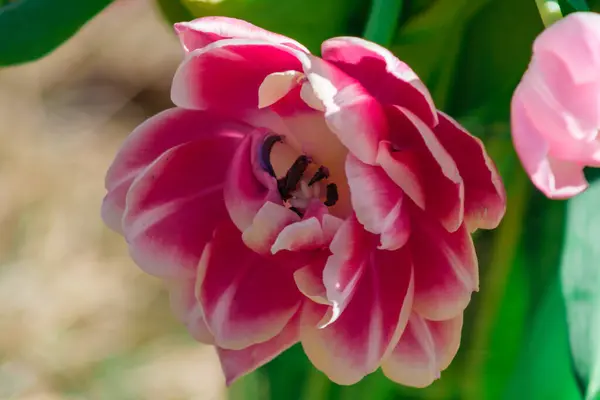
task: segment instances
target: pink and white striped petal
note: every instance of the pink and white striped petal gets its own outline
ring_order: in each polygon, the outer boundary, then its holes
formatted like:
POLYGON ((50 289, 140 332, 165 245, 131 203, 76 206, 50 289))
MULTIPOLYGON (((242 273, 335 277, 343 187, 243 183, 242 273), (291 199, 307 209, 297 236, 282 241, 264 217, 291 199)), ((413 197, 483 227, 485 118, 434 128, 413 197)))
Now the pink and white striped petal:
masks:
POLYGON ((440 142, 452 157, 456 164, 464 183, 464 203, 465 221, 470 231, 480 228, 491 229, 497 227, 504 215, 506 208, 506 195, 504 186, 493 162, 486 152, 482 142, 477 138, 471 135, 454 120, 446 114, 439 112, 439 122, 434 131, 440 142))
POLYGON ((438 122, 435 106, 429 92, 426 87, 408 65, 401 61, 387 49, 372 42, 357 37, 337 37, 325 41, 322 45, 322 55, 324 59, 361 83, 366 90, 381 103, 400 106, 408 109, 426 123, 432 129, 438 122))
POLYGON ((218 136, 181 144, 163 153, 135 179, 127 194, 125 211, 123 217, 123 232, 128 243, 131 256, 142 269, 151 274, 169 278, 193 277, 206 243, 212 239, 214 229, 222 220, 228 218, 223 198, 223 190, 226 172, 233 154, 240 141, 238 136, 218 136))
MULTIPOLYGON (((243 232, 242 237, 245 244, 252 250, 261 254, 271 254, 272 248, 276 245, 276 241, 279 241, 280 234, 289 225, 295 225, 304 223, 305 221, 300 222, 300 217, 292 211, 284 206, 268 201, 267 200, 254 217, 252 224, 243 232)), ((321 229, 317 221, 318 228, 321 229)))
POLYGON ((122 219, 125 208, 125 198, 130 187, 135 178, 139 175, 157 158, 166 151, 176 146, 190 141, 213 137, 223 137, 227 143, 236 138, 240 139, 251 131, 251 127, 245 124, 200 111, 194 111, 177 108, 173 108, 164 111, 150 118, 137 127, 126 139, 109 169, 106 176, 105 185, 108 192, 103 202, 101 212, 104 222, 113 230, 122 233, 122 219))
POLYGON ((229 221, 218 227, 214 234, 214 238, 206 248, 199 265, 197 296, 204 312, 207 325, 214 336, 216 345, 225 349, 238 350, 269 340, 281 332, 299 308, 302 297, 295 284, 292 272, 296 266, 282 262, 282 259, 275 256, 264 257, 246 247, 237 228, 229 221))
POLYGON ((463 318, 462 314, 450 320, 438 321, 426 320, 417 314, 413 313, 401 338, 394 350, 381 366, 385 375, 392 380, 403 385, 422 388, 428 386, 440 377, 440 372, 448 367, 458 350, 460 343, 463 318))
POLYGON ((301 335, 301 339, 305 352, 316 368, 322 371, 335 383, 345 385, 354 384, 377 369, 382 361, 395 347, 402 334, 408 320, 412 306, 413 286, 413 274, 409 253, 401 250, 393 252, 377 250, 373 247, 363 274, 354 291, 352 298, 344 311, 336 321, 321 329, 304 329, 301 335))
POLYGON ((410 233, 410 226, 409 211, 404 202, 404 192, 392 181, 381 167, 366 165, 349 153, 346 163, 346 173, 350 189, 352 205, 358 220, 366 230, 374 234, 380 235, 380 249, 391 250, 396 250, 405 245, 410 233))
POLYGON ((226 385, 229 386, 239 378, 252 372, 270 361, 299 341, 301 316, 299 310, 278 335, 264 342, 258 343, 242 349, 236 350, 217 348, 217 351, 226 380, 226 385))
POLYGON ((178 35, 184 50, 188 52, 202 48, 214 42, 225 39, 247 39, 262 40, 273 43, 285 45, 304 52, 309 53, 308 49, 298 42, 285 36, 268 31, 245 21, 233 18, 225 17, 211 17, 213 16, 196 19, 188 22, 182 22, 174 24, 174 28, 178 35))
POLYGON ((171 91, 172 101, 178 106, 189 109, 208 110, 238 117, 259 107, 259 89, 267 76, 273 73, 289 71, 301 71, 302 67, 293 50, 288 47, 258 40, 238 39, 227 39, 214 42, 202 48, 188 53, 175 74, 171 91))
POLYGON ((412 253, 415 273, 415 283, 414 310, 425 318, 436 321, 450 319, 462 313, 469 303, 473 292, 478 290, 479 280, 477 259, 472 239, 468 230, 464 224, 454 232, 449 232, 435 220, 420 212, 414 206, 413 217, 411 222, 412 230, 408 245, 412 253))
MULTIPOLYGON (((391 152, 395 150, 401 153, 406 151, 415 153, 414 157, 419 163, 418 169, 413 175, 421 179, 419 183, 423 188, 425 212, 438 219, 449 232, 457 230, 463 222, 464 210, 464 185, 456 164, 450 155, 442 145, 432 130, 415 115, 406 109, 394 106, 386 108, 390 125, 392 144, 391 152)), ((405 183, 405 178, 395 176, 407 169, 406 164, 395 165, 396 158, 392 155, 384 157, 385 162, 381 166, 389 174, 391 179, 408 185, 412 182, 405 183)), ((414 188, 413 192, 419 193, 414 188)))

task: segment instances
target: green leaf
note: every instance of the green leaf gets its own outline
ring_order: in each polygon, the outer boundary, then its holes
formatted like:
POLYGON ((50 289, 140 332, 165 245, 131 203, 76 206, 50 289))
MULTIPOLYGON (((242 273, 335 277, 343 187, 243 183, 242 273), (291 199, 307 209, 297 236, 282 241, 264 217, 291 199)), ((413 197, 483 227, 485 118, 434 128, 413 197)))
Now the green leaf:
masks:
POLYGON ((558 399, 563 400, 582 400, 571 365, 565 309, 559 282, 556 279, 546 292, 545 297, 535 316, 529 331, 527 342, 522 352, 516 369, 504 397, 507 400, 521 399, 536 400, 558 399))
POLYGON ((0 66, 5 66, 28 62, 41 58, 55 49, 72 36, 90 19, 112 2, 112 0, 83 0, 79 1, 67 0, 20 0, 0 8, 0 51, 0 66))
POLYGON ((590 9, 586 1, 587 0, 568 0, 568 3, 577 11, 589 11, 590 9))
POLYGON ((570 200, 567 207, 568 211, 565 244, 562 266, 562 279, 563 291, 566 303, 572 353, 575 367, 579 376, 586 388, 586 399, 593 399, 600 398, 600 241, 600 181, 595 181, 586 192, 570 200))
POLYGON ((263 28, 294 38, 316 53, 319 53, 321 43, 331 37, 345 35, 360 36, 363 32, 370 5, 368 1, 358 0, 265 0, 224 0, 217 2, 190 0, 181 0, 195 17, 219 15, 243 19, 263 28))
POLYGON ((156 0, 157 5, 162 14, 167 21, 171 24, 178 22, 189 21, 194 18, 190 11, 178 0, 156 0))

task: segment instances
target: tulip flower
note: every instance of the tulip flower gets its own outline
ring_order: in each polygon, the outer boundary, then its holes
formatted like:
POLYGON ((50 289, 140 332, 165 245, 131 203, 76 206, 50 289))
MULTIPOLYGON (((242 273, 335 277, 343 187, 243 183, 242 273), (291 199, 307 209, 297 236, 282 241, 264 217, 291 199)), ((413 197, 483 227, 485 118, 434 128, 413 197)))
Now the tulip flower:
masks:
POLYGON ((450 363, 459 347, 463 313, 478 285, 478 264, 470 233, 478 228, 496 228, 505 211, 504 187, 481 143, 450 117, 436 109, 428 92, 415 73, 386 49, 360 38, 340 37, 323 42, 321 58, 312 54, 300 43, 239 20, 213 16, 175 25, 186 55, 173 80, 172 99, 176 106, 145 121, 128 137, 107 174, 102 216, 108 225, 125 236, 133 259, 143 270, 163 279, 169 287, 174 311, 197 341, 216 345, 228 383, 257 368, 299 341, 311 362, 338 384, 352 384, 381 367, 387 376, 402 384, 421 387, 429 385, 450 363))
POLYGON ((582 170, 587 166, 600 167, 600 143, 597 138, 600 127, 600 14, 588 12, 577 12, 569 15, 553 24, 540 34, 534 42, 532 59, 513 96, 511 110, 512 135, 516 150, 525 169, 535 186, 549 198, 562 199, 574 196, 585 190, 588 185, 582 170))

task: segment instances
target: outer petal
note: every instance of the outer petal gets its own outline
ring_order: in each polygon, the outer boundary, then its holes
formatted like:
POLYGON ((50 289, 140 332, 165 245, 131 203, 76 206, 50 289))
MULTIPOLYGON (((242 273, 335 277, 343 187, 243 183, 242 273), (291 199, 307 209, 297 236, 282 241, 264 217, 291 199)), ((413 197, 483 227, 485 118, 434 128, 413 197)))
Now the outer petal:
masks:
POLYGON ((396 345, 406 325, 411 310, 413 289, 412 266, 407 252, 399 251, 394 252, 377 250, 373 248, 373 252, 367 256, 365 271, 357 285, 351 301, 337 321, 322 329, 304 329, 301 338, 305 352, 315 367, 327 374, 330 379, 339 384, 353 384, 378 368, 382 360, 396 345))
POLYGON ((425 387, 430 385, 434 380, 439 378, 441 371, 447 368, 457 352, 460 344, 461 332, 463 319, 462 314, 450 320, 436 322, 427 320, 416 314, 412 314, 408 324, 398 344, 388 359, 383 363, 382 368, 385 375, 396 382, 404 385, 416 387, 425 387))
POLYGON ((218 41, 200 49, 188 53, 184 61, 178 69, 174 77, 171 93, 173 102, 182 107, 192 109, 208 109, 231 115, 240 115, 247 111, 257 109, 259 104, 259 88, 267 76, 273 73, 295 70, 300 71, 301 65, 291 48, 263 41, 238 39, 227 39, 218 41))
POLYGON ((384 113, 378 101, 362 87, 358 81, 343 72, 332 64, 311 55, 298 54, 298 58, 302 63, 304 72, 315 96, 322 103, 327 123, 330 128, 344 145, 359 159, 368 164, 374 164, 377 153, 379 142, 387 137, 388 133, 384 113))
POLYGON ((333 323, 340 315, 347 305, 355 291, 356 286, 363 275, 369 252, 375 247, 377 238, 364 230, 354 215, 344 222, 335 235, 330 245, 331 255, 328 260, 323 271, 323 280, 329 302, 333 305, 332 315, 327 324, 333 323))
POLYGON ((575 162, 559 160, 549 155, 549 146, 532 122, 519 95, 518 88, 513 98, 511 106, 511 122, 513 142, 518 155, 527 173, 536 187, 550 198, 561 199, 572 197, 584 191, 588 185, 583 173, 584 165, 575 162))
POLYGON ((309 53, 309 50, 296 41, 287 37, 268 31, 242 20, 226 17, 204 17, 188 22, 181 22, 174 25, 175 30, 178 34, 183 47, 187 52, 202 48, 218 40, 235 38, 244 39, 256 39, 289 46, 295 49, 309 53))
POLYGON ((465 221, 471 231, 478 228, 492 229, 498 226, 506 210, 506 193, 501 179, 493 162, 487 154, 481 141, 471 135, 455 121, 440 111, 439 116, 439 123, 435 130, 436 135, 441 143, 454 159, 464 183, 465 193, 464 201, 465 221))
POLYGON ((239 378, 252 372, 270 361, 297 342, 299 340, 300 324, 300 311, 295 315, 279 334, 268 340, 239 350, 231 350, 219 348, 217 350, 226 379, 226 384, 229 386, 239 378))
POLYGON ((216 345, 227 349, 238 350, 269 340, 281 332, 296 312, 300 304, 301 294, 297 289, 292 274, 292 266, 281 263, 277 257, 264 257, 252 251, 245 246, 236 227, 228 221, 216 231, 213 241, 209 244, 200 261, 197 294, 205 314, 207 324, 214 335, 216 345))
POLYGON ((464 223, 457 231, 451 233, 444 229, 438 222, 415 210, 413 214, 411 237, 408 242, 412 253, 415 273, 415 285, 414 310, 425 318, 436 321, 450 319, 462 313, 470 301, 472 292, 478 290, 479 279, 477 259, 471 236, 464 223))
POLYGON ((221 136, 185 143, 166 151, 139 175, 131 186, 126 199, 126 208, 123 218, 123 231, 129 245, 131 255, 138 265, 148 273, 165 277, 193 277, 205 244, 212 238, 214 229, 220 221, 228 218, 223 199, 224 174, 229 165, 232 155, 241 140, 236 136, 221 136))
POLYGON ((364 226, 366 230, 372 233, 381 235, 379 248, 389 250, 395 250, 403 246, 406 242, 410 233, 410 229, 408 209, 404 203, 404 193, 387 175, 383 169, 365 164, 351 154, 347 156, 346 171, 350 188, 352 204, 359 222, 364 226))
POLYGON ((322 45, 322 52, 323 58, 360 82, 365 89, 381 103, 401 106, 407 108, 432 128, 438 123, 435 105, 426 87, 408 65, 402 62, 388 50, 381 46, 363 39, 354 37, 339 37, 326 40, 322 45))
POLYGON ((199 111, 191 111, 179 108, 173 108, 162 112, 148 119, 132 132, 124 143, 108 171, 105 184, 108 191, 102 206, 102 216, 105 223, 112 229, 118 232, 122 231, 122 216, 125 209, 125 198, 131 184, 140 173, 161 154, 173 147, 189 141, 210 137, 241 137, 249 132, 253 128, 244 124, 199 111))
POLYGON ((203 311, 195 295, 195 291, 196 279, 191 279, 172 281, 167 281, 167 285, 169 290, 171 305, 174 314, 181 322, 185 324, 192 337, 200 342, 208 344, 214 344, 214 340, 213 336, 205 322, 203 311))
MULTIPOLYGON (((431 215, 440 220, 443 226, 450 232, 455 231, 462 224, 464 212, 464 185, 456 164, 450 155, 442 145, 432 130, 417 117, 408 110, 397 107, 391 107, 387 109, 392 137, 392 153, 395 149, 400 153, 408 152, 411 157, 407 159, 414 163, 416 159, 419 165, 415 168, 411 163, 408 168, 398 168, 398 164, 407 166, 406 159, 401 159, 399 163, 394 154, 382 155, 378 158, 384 170, 389 174, 391 179, 404 185, 403 189, 413 183, 405 178, 396 175, 412 167, 413 175, 419 177, 424 197, 424 209, 431 215)), ((420 199, 410 195, 419 191, 409 187, 405 191, 418 205, 420 199)))

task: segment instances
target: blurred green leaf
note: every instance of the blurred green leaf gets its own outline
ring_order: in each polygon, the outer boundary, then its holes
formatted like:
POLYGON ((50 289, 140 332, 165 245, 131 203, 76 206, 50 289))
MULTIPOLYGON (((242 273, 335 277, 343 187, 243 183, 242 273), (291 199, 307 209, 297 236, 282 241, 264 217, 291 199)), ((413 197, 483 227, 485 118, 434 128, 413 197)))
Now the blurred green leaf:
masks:
POLYGON ((51 52, 76 33, 84 24, 112 2, 112 0, 84 0, 80 1, 64 0, 19 0, 11 3, 0 8, 0 51, 0 66, 5 66, 28 62, 41 58, 51 52))
POLYGON ((394 36, 397 24, 400 17, 403 6, 403 0, 371 0, 372 4, 366 28, 363 37, 368 40, 375 42, 383 46, 389 46, 392 38, 394 36))
POLYGON ((181 0, 195 17, 218 15, 243 19, 263 28, 292 37, 302 43, 315 53, 319 53, 321 42, 333 36, 348 35, 358 36, 362 35, 371 2, 360 0, 284 0, 226 0, 215 2, 192 0, 181 0))
POLYGON ((178 0, 156 0, 158 7, 166 20, 171 24, 178 22, 187 21, 194 19, 194 17, 188 9, 178 0))
POLYGON ((600 241, 600 207, 600 181, 594 181, 586 192, 570 200, 568 204, 565 246, 562 264, 562 281, 563 291, 566 303, 572 353, 575 367, 579 376, 586 388, 586 399, 593 399, 600 398, 600 241))
POLYGON ((551 399, 570 400, 582 400, 571 365, 565 309, 559 283, 556 279, 546 292, 543 302, 535 315, 528 333, 528 338, 504 397, 507 400, 521 399, 534 400, 547 400, 551 399))
POLYGON ((577 11, 588 11, 590 10, 586 0, 568 0, 568 3, 577 11))

